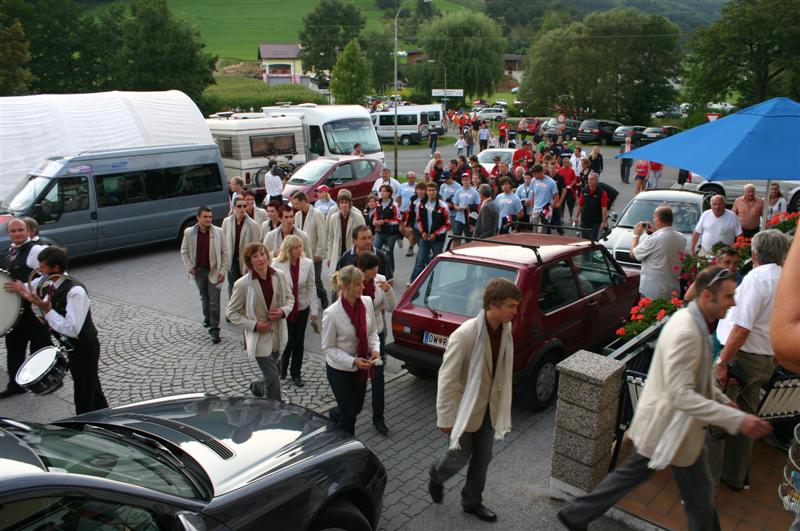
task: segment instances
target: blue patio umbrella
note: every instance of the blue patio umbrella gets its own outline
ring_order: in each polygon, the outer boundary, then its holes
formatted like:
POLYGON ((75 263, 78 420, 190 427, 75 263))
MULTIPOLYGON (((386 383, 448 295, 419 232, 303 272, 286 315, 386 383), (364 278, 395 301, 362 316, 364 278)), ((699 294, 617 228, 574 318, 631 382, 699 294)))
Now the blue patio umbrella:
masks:
POLYGON ((617 156, 617 158, 644 159, 691 171, 711 181, 728 180, 800 180, 800 104, 788 98, 781 97, 772 99, 708 123, 617 156))

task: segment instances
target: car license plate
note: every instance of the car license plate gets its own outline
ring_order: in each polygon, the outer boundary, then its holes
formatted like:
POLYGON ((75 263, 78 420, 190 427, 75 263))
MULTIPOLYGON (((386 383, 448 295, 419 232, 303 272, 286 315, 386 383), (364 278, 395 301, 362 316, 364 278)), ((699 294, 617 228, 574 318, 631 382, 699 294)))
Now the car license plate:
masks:
POLYGON ((446 349, 448 341, 448 337, 440 335, 435 334, 425 331, 423 337, 423 343, 429 345, 441 348, 446 349))

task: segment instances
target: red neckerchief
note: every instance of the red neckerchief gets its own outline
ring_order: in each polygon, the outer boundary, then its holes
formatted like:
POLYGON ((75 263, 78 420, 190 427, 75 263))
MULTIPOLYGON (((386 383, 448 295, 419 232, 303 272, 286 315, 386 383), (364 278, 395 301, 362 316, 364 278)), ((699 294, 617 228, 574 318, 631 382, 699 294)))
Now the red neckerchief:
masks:
POLYGON ((368 296, 374 301, 376 292, 375 282, 374 279, 370 280, 363 280, 363 293, 368 296))
POLYGON ((296 264, 292 264, 290 259, 289 267, 292 284, 292 292, 294 299, 294 305, 287 319, 290 322, 294 322, 299 312, 299 303, 298 290, 299 278, 300 260, 298 260, 296 264))
MULTIPOLYGON (((355 330, 357 339, 357 346, 355 355, 364 359, 369 359, 370 355, 367 337, 367 330, 366 309, 363 302, 359 297, 356 301, 353 306, 342 296, 341 301, 342 306, 349 318, 355 330)), ((362 383, 372 376, 370 370, 358 370, 357 380, 362 383)))

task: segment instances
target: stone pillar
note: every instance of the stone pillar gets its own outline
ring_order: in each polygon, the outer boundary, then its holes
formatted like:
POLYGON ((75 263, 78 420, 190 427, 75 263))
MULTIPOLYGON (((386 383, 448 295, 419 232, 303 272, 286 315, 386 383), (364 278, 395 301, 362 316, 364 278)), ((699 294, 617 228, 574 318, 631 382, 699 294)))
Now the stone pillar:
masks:
POLYGON ((625 364, 616 360, 583 350, 577 352, 557 365, 560 375, 550 480, 551 488, 557 493, 575 496, 592 490, 607 473, 611 458, 612 444, 615 433, 620 392, 625 364))

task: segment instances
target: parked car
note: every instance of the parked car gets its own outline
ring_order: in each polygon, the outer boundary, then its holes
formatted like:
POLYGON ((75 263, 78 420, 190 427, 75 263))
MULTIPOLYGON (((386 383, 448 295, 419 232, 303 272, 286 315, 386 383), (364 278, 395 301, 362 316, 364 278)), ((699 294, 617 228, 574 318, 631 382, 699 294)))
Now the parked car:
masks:
POLYGON ((555 141, 559 135, 571 138, 577 137, 581 122, 577 120, 567 119, 565 123, 561 124, 558 123, 556 118, 551 118, 541 126, 540 134, 546 135, 555 141))
POLYGON ((506 109, 491 107, 485 107, 487 108, 480 109, 477 113, 477 119, 482 120, 493 121, 506 119, 508 117, 506 109))
POLYGON ((579 141, 584 142, 595 142, 602 145, 606 145, 612 142, 614 133, 617 128, 623 126, 620 123, 608 120, 598 119, 587 119, 582 122, 579 127, 577 136, 579 141))
POLYGON ((5 529, 126 529, 147 530, 324 529, 333 528, 371 530, 378 526, 387 474, 377 457, 361 441, 333 427, 327 419, 300 406, 256 398, 218 398, 210 395, 194 394, 159 399, 89 413, 47 425, 0 418, 0 452, 3 456, 3 476, 0 482, 0 521, 5 529))
POLYGON ((680 128, 673 126, 659 126, 655 127, 649 127, 642 132, 642 136, 640 141, 640 145, 645 145, 661 139, 669 137, 682 132, 680 128))
POLYGON ((284 187, 283 193, 284 201, 288 201, 294 191, 303 191, 311 203, 317 200, 316 189, 324 184, 331 188, 330 196, 335 199, 340 190, 346 189, 351 192, 354 205, 359 208, 363 208, 382 167, 381 161, 370 157, 344 157, 338 160, 326 159, 316 159, 306 163, 293 174, 284 187))
POLYGON ((478 155, 478 161, 487 172, 491 172, 495 164, 493 158, 498 155, 504 163, 505 161, 512 169, 513 154, 517 149, 503 148, 492 148, 481 151, 478 155))
POLYGON ((450 334, 466 320, 476 316, 482 308, 483 289, 490 279, 500 277, 516 282, 522 293, 518 314, 512 324, 514 340, 514 380, 515 402, 536 412, 547 408, 554 398, 557 387, 556 363, 581 348, 599 350, 615 337, 615 331, 637 300, 639 285, 639 272, 623 269, 602 245, 582 238, 529 233, 512 233, 466 244, 438 255, 403 294, 392 315, 393 342, 386 346, 388 354, 402 361, 411 374, 423 376, 439 369, 450 334))
MULTIPOLYGON (((722 195, 728 204, 732 204, 736 198, 742 195, 744 185, 753 184, 756 188, 756 196, 763 198, 767 198, 767 181, 754 180, 750 181, 741 180, 709 181, 701 176, 694 174, 683 185, 679 184, 673 185, 673 189, 696 191, 708 195, 722 195)), ((787 202, 788 210, 794 212, 800 210, 800 181, 769 181, 773 183, 778 183, 783 195, 787 202)))
POLYGON ((643 132, 645 131, 646 127, 642 126, 623 126, 625 125, 616 128, 612 137, 612 143, 620 144, 624 143, 627 137, 631 137, 633 145, 637 146, 640 144, 643 132))
POLYGON ((547 122, 551 118, 547 117, 525 117, 524 119, 527 124, 527 134, 537 136, 543 124, 547 122))
POLYGON ((608 237, 602 242, 611 252, 616 260, 625 267, 640 267, 641 263, 630 254, 634 227, 641 221, 653 221, 653 213, 656 208, 663 205, 669 205, 673 211, 673 227, 686 238, 686 251, 689 253, 692 233, 702 213, 710 207, 710 196, 695 192, 662 189, 642 192, 636 195, 632 199, 617 218, 614 227, 608 237))

